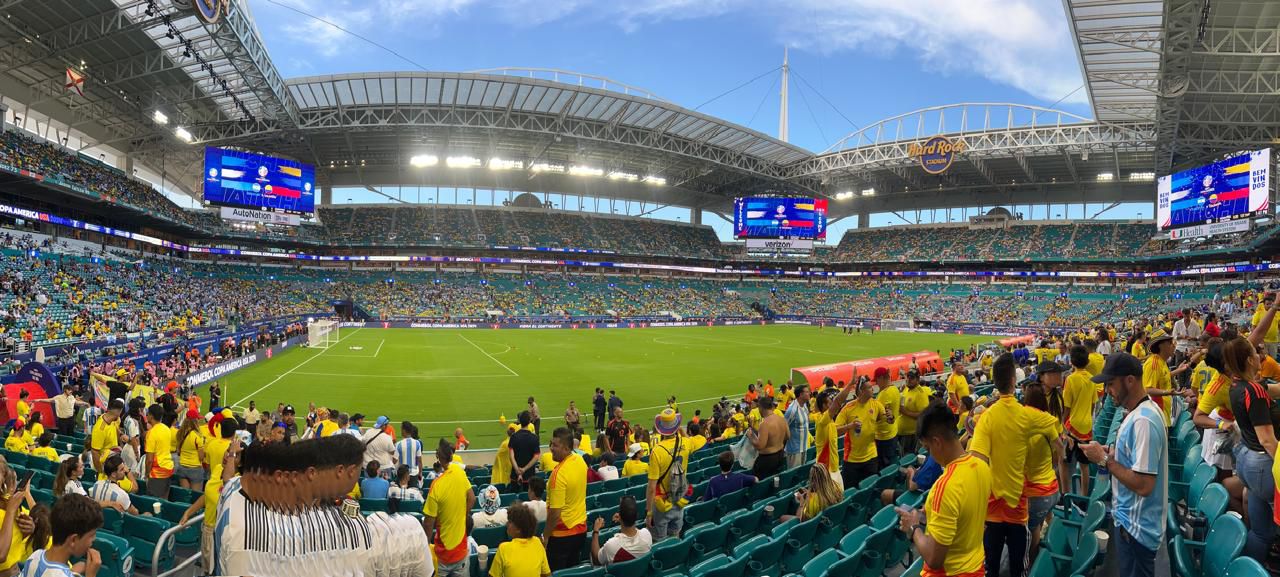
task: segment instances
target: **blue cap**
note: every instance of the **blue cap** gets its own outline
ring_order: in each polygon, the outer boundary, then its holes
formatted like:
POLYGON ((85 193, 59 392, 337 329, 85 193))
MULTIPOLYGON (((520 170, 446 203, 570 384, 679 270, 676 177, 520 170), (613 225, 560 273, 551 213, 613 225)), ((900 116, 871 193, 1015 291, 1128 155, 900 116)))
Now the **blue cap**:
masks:
POLYGON ((389 423, 389 418, 386 416, 379 416, 376 420, 375 428, 381 429, 389 423))

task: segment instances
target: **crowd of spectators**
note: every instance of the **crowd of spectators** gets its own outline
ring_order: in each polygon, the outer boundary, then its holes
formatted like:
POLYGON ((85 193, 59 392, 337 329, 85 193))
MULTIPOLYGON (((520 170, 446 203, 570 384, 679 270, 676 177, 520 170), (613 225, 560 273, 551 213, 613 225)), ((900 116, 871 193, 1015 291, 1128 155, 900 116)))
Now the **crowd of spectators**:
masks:
POLYGON ((1025 221, 1005 227, 972 227, 964 225, 898 227, 867 230, 852 230, 846 233, 831 258, 831 262, 906 262, 913 261, 934 262, 1037 261, 1069 260, 1073 261, 1104 260, 1133 257, 1155 234, 1154 226, 1149 224, 1115 223, 1034 224, 1025 221))

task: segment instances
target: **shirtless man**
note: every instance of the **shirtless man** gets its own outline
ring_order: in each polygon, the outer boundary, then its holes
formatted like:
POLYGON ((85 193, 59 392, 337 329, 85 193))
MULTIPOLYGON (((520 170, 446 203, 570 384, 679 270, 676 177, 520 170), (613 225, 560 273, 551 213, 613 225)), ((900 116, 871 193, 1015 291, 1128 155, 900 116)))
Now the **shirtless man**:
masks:
POLYGON ((783 470, 785 463, 784 447, 789 437, 789 431, 785 419, 775 412, 775 400, 769 396, 761 396, 758 401, 759 409, 763 416, 757 431, 749 431, 748 436, 758 452, 753 469, 753 475, 758 479, 763 479, 783 470))

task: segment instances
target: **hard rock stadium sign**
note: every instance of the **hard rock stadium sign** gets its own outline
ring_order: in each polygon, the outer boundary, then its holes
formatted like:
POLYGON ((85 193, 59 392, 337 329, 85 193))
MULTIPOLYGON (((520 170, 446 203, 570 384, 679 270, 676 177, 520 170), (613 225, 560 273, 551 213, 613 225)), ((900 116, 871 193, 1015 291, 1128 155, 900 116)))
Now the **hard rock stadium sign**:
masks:
POLYGON ((935 175, 944 173, 952 164, 956 155, 964 152, 968 145, 962 140, 952 140, 945 136, 936 136, 929 139, 922 144, 913 142, 908 145, 907 153, 909 157, 918 158, 921 166, 927 173, 935 175))

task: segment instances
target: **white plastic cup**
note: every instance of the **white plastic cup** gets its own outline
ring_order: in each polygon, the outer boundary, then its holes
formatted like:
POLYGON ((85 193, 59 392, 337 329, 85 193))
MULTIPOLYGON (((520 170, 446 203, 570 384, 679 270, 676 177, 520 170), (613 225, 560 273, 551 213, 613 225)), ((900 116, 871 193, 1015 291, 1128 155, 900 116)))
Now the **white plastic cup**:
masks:
POLYGON ((71 443, 67 443, 66 446, 67 451, 70 452, 73 450, 73 446, 71 443))
POLYGON ((482 574, 487 570, 489 549, 487 545, 477 545, 477 554, 482 574))
POLYGON ((923 465, 926 459, 926 455, 918 455, 917 458, 917 462, 919 465, 923 465))
POLYGON ((1101 551, 1105 551, 1107 547, 1110 537, 1108 532, 1100 530, 1095 530, 1094 534, 1097 541, 1098 549, 1101 551))
POLYGON ((161 502, 155 502, 152 507, 154 515, 158 516, 161 514, 162 506, 161 502))
POLYGON ((766 505, 764 509, 765 516, 768 518, 773 518, 774 510, 775 510, 773 505, 766 505))

